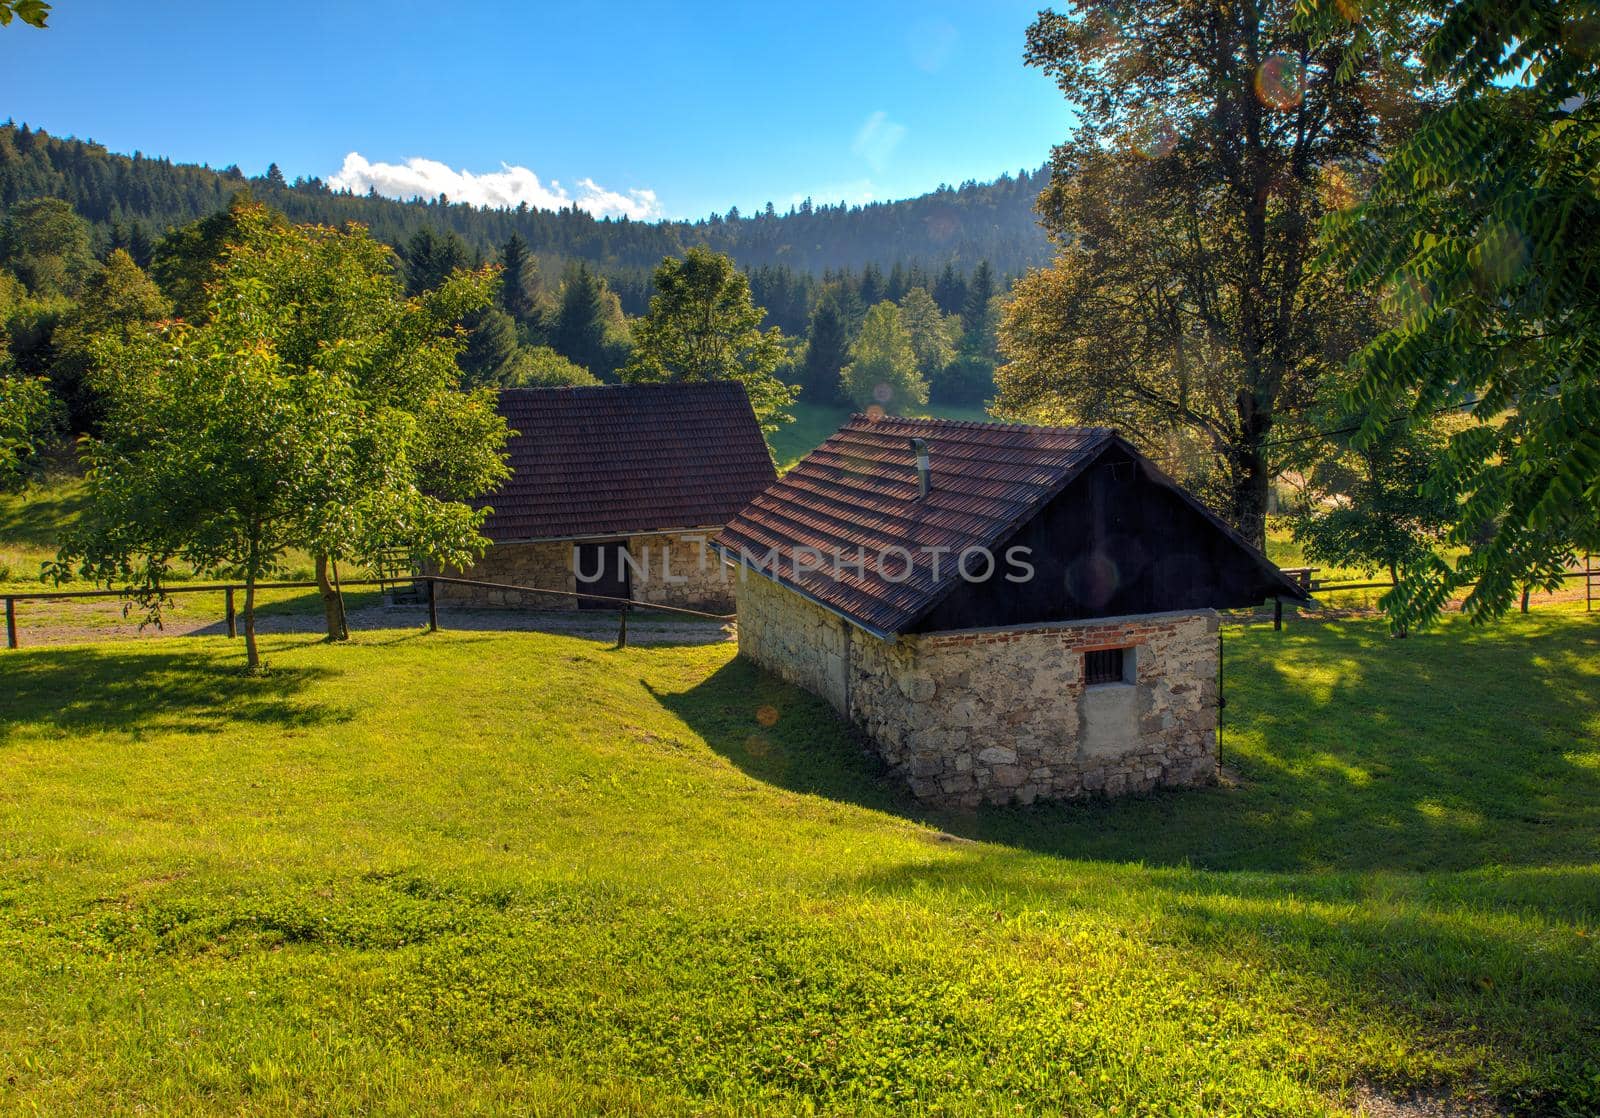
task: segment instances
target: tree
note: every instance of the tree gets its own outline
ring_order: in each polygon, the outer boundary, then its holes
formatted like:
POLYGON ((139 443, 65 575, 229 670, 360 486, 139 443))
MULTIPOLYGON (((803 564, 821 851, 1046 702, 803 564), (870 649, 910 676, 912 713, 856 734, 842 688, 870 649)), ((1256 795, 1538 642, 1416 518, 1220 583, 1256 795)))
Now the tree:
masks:
MULTIPOLYGON (((1269 435, 1282 414, 1308 405, 1317 380, 1368 335, 1367 301, 1307 274, 1319 217, 1341 201, 1337 186, 1363 175, 1416 116, 1418 81, 1414 72, 1370 49, 1348 52, 1354 31, 1316 46, 1295 22, 1292 0, 1248 0, 1238 3, 1151 0, 1132 9, 1105 1, 1042 14, 1029 30, 1027 60, 1054 78, 1077 114, 1078 130, 1052 155, 1053 182, 1040 198, 1042 217, 1059 251, 1052 268, 1033 271, 1015 287, 1002 325, 998 409, 1009 416, 1116 424, 1153 451, 1181 433, 1204 440, 1226 501, 1226 514, 1249 540, 1263 544, 1268 491, 1277 468, 1269 435)), ((1400 29, 1413 41, 1421 31, 1409 25, 1400 29)))
POLYGON ((16 274, 33 294, 40 297, 75 296, 97 267, 90 245, 89 226, 68 203, 58 198, 42 197, 19 202, 12 207, 0 227, 0 263, 16 274))
POLYGON ((601 377, 610 376, 619 366, 618 356, 627 349, 626 326, 617 297, 608 290, 604 280, 581 263, 571 270, 563 283, 550 339, 551 346, 567 359, 601 377))
MULTIPOLYGON (((1349 436, 1363 426, 1363 418, 1342 410, 1338 380, 1323 388, 1333 405, 1315 413, 1319 424, 1335 434, 1303 444, 1309 448, 1302 466, 1306 482, 1300 506, 1290 517, 1291 531, 1308 559, 1330 565, 1361 568, 1369 575, 1382 568, 1397 583, 1436 560, 1455 510, 1453 501, 1426 483, 1447 443, 1449 431, 1460 424, 1454 417, 1436 417, 1429 425, 1410 427, 1401 422, 1403 415, 1392 412, 1378 425, 1379 436, 1357 445, 1349 436)), ((1397 615, 1390 620, 1396 636, 1405 637, 1409 619, 1397 615)))
POLYGON ((44 0, 0 0, 0 27, 9 26, 14 17, 36 28, 45 28, 52 6, 44 0))
POLYGON ((947 314, 960 314, 966 304, 967 298, 966 284, 957 273, 952 262, 946 262, 933 288, 932 294, 941 311, 947 314))
POLYGON ((839 397, 841 371, 849 359, 849 345, 846 321, 832 295, 821 298, 812 314, 800 376, 802 393, 812 401, 832 403, 839 397))
POLYGON ((963 352, 994 358, 996 354, 996 323, 995 307, 996 287, 992 270, 987 260, 980 262, 967 287, 967 297, 962 309, 963 333, 961 347, 963 352))
POLYGON ((255 588, 294 546, 316 555, 332 640, 344 636, 343 611, 327 583, 327 566, 344 556, 371 563, 394 547, 453 565, 466 565, 487 545, 477 530, 487 512, 462 502, 503 480, 505 427, 489 392, 461 393, 455 359, 460 340, 451 325, 491 299, 491 275, 459 273, 422 297, 404 298, 387 249, 360 230, 288 225, 257 205, 234 211, 238 237, 219 260, 200 324, 161 323, 104 346, 102 384, 108 406, 102 437, 87 443, 89 507, 51 568, 58 581, 76 572, 108 586, 119 584, 158 620, 173 562, 182 560, 200 572, 244 579, 246 656, 252 671, 261 667, 254 626, 255 588))
MULTIPOLYGON (((248 212, 261 216, 249 190, 239 190, 232 196, 227 209, 168 232, 156 245, 150 267, 151 276, 171 304, 175 315, 186 320, 197 320, 205 314, 208 300, 206 285, 213 280, 223 260, 226 247, 241 238, 240 216, 248 212)), ((274 211, 267 210, 265 220, 286 225, 288 221, 274 211)))
POLYGON ((471 254, 462 238, 451 230, 440 234, 430 227, 422 227, 398 249, 405 270, 407 294, 413 295, 440 287, 457 271, 467 269, 471 261, 471 254))
POLYGON ((514 233, 501 250, 502 271, 499 298, 500 306, 519 326, 536 320, 541 310, 540 304, 539 277, 536 263, 529 252, 527 244, 519 234, 514 233))
POLYGON ((933 298, 925 288, 917 287, 909 290, 900 302, 900 322, 907 332, 920 375, 931 384, 936 382, 955 355, 953 336, 959 328, 959 320, 950 323, 941 313, 933 298))
POLYGON ((474 311, 463 323, 466 334, 466 343, 458 358, 465 383, 468 387, 506 385, 510 369, 518 354, 518 345, 515 324, 509 315, 492 305, 474 311))
POLYGON ((793 419, 785 410, 798 395, 798 389, 780 381, 773 373, 786 358, 779 329, 760 330, 764 313, 751 299, 748 280, 727 256, 701 248, 690 248, 683 259, 665 258, 654 273, 655 293, 648 313, 635 329, 635 351, 622 376, 631 383, 701 383, 730 380, 743 385, 764 434, 793 419))
POLYGON ((0 359, 0 493, 17 491, 40 473, 43 452, 55 439, 59 425, 60 406, 50 393, 47 381, 41 377, 26 377, 17 374, 0 359))
POLYGON ((86 285, 80 302, 64 316, 53 336, 57 356, 50 371, 56 392, 66 405, 69 428, 78 433, 96 431, 101 414, 101 403, 93 381, 97 348, 107 336, 123 339, 152 323, 170 317, 173 308, 150 277, 141 270, 128 253, 118 248, 109 255, 104 268, 86 285))
POLYGON ((901 323, 899 310, 892 302, 882 301, 868 310, 860 333, 851 350, 852 361, 842 372, 842 386, 845 395, 864 410, 875 409, 895 414, 909 405, 924 405, 927 401, 927 386, 919 371, 909 335, 901 323))
MULTIPOLYGON (((1417 622, 1432 621, 1458 592, 1471 585, 1463 606, 1475 620, 1500 616, 1526 587, 1551 585, 1571 550, 1600 547, 1600 200, 1593 183, 1600 144, 1600 63, 1595 52, 1593 6, 1463 0, 1451 6, 1421 52, 1426 78, 1445 84, 1449 101, 1427 117, 1381 168, 1364 199, 1328 219, 1326 261, 1356 292, 1380 294, 1388 327, 1356 356, 1360 377, 1349 400, 1369 417, 1357 445, 1379 445, 1381 418, 1403 408, 1409 423, 1422 428, 1440 408, 1469 405, 1474 422, 1453 436, 1428 484, 1458 507, 1449 541, 1468 550, 1453 566, 1441 559, 1413 569, 1386 604, 1393 616, 1417 622)), ((1388 23, 1418 18, 1413 4, 1396 2, 1362 30, 1397 55, 1409 45, 1382 37, 1388 23)), ((1324 41, 1340 42, 1349 23, 1332 4, 1317 3, 1313 14, 1324 41)))
POLYGON ((548 346, 528 346, 520 349, 507 367, 502 384, 509 388, 540 387, 590 386, 601 384, 599 380, 586 370, 572 363, 548 346))
POLYGON ((267 184, 272 187, 280 189, 286 189, 288 185, 280 167, 273 161, 268 167, 264 176, 267 184))

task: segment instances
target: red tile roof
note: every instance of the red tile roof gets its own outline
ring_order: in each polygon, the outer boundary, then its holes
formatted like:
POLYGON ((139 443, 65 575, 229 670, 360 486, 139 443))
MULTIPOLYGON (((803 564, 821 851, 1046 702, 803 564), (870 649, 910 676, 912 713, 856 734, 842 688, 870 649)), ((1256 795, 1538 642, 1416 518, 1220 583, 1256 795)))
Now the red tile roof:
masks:
MULTIPOLYGON (((997 548, 1113 444, 1138 458, 1138 451, 1107 428, 1065 428, 891 417, 875 418, 857 414, 801 463, 756 496, 721 532, 716 544, 726 557, 755 567, 775 552, 777 581, 800 592, 880 637, 906 631, 932 609, 956 583, 955 558, 966 548, 997 548), (914 561, 910 576, 895 582, 876 569, 877 556, 892 548, 904 548, 914 561), (911 438, 925 439, 930 457, 930 493, 920 499, 911 438), (832 557, 853 558, 860 548, 870 558, 861 574, 846 562, 835 572, 832 557), (815 569, 816 559, 808 554, 797 571, 796 554, 809 547, 821 553, 826 569, 815 569), (934 578, 935 549, 942 549, 938 578, 934 578)), ((1258 553, 1178 485, 1162 480, 1230 539, 1284 595, 1299 597, 1301 593, 1258 553)), ((900 552, 891 550, 885 571, 896 579, 904 573, 900 552)))
MULTIPOLYGON (((927 610, 952 580, 953 557, 968 547, 992 547, 1034 512, 1116 437, 1107 428, 1064 428, 890 417, 875 419, 858 413, 814 452, 752 500, 718 537, 723 552, 737 561, 743 548, 753 565, 775 547, 780 558, 780 579, 874 633, 899 632, 927 610), (916 562, 911 576, 897 583, 881 576, 870 562, 861 578, 848 569, 836 579, 830 564, 835 553, 853 556, 859 546, 875 559, 886 548, 907 548, 916 562), (909 438, 927 441, 931 463, 929 495, 919 500, 916 469, 909 438), (796 548, 816 547, 827 557, 828 569, 793 572, 796 548), (935 581, 931 549, 949 549, 935 581)), ((888 574, 901 575, 898 551, 888 561, 888 574)))
POLYGON ((776 477, 771 458, 742 385, 733 382, 504 390, 498 406, 514 433, 508 444, 512 476, 498 491, 481 500, 494 509, 482 531, 493 541, 564 539, 722 525, 776 477))

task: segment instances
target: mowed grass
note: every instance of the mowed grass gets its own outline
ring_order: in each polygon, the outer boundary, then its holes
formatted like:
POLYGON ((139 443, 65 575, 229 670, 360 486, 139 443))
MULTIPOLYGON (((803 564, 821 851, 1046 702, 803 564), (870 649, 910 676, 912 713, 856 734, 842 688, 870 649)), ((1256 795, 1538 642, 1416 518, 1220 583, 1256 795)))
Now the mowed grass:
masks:
POLYGON ((820 701, 760 674, 725 646, 612 650, 593 642, 538 634, 360 634, 349 648, 269 636, 269 676, 242 677, 237 644, 213 637, 0 653, 0 1113, 83 1113, 1323 1114, 1349 1107, 1356 1086, 1469 1092, 1521 1113, 1594 1114, 1600 1096, 1600 624, 1580 613, 1548 611, 1486 631, 1457 624, 1399 643, 1369 621, 1228 630, 1225 760, 1240 784, 1108 803, 927 817, 902 799, 820 701))
MULTIPOLYGON (((801 402, 790 409, 795 421, 779 428, 768 437, 780 471, 789 468, 819 446, 860 409, 849 405, 830 405, 801 402)), ((934 405, 919 409, 918 414, 937 418, 993 422, 983 406, 934 405)))

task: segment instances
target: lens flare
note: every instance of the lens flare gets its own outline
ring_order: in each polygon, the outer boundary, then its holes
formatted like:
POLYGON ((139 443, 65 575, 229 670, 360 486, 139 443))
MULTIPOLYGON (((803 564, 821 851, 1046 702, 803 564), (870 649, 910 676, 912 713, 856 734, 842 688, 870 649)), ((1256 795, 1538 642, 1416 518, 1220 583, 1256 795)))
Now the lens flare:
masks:
POLYGON ((1272 54, 1259 66, 1255 78, 1255 89, 1258 99, 1265 105, 1275 110, 1284 111, 1297 107, 1301 103, 1304 93, 1304 72, 1298 61, 1285 54, 1272 54))
POLYGON ((884 418, 887 413, 883 407, 877 404, 873 404, 868 406, 865 412, 866 416, 871 420, 876 421, 884 418))
POLYGON ((756 710, 755 715, 757 723, 766 729, 775 725, 779 720, 779 711, 771 705, 763 705, 756 710))

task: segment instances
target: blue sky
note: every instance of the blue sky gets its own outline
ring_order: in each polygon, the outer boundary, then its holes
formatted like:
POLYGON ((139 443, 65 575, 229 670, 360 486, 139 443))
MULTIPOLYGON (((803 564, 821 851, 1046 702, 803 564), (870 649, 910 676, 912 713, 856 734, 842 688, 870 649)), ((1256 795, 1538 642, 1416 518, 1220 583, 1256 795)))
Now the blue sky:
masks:
POLYGON ((273 160, 290 176, 317 176, 399 195, 439 187, 461 199, 573 200, 593 211, 682 217, 813 197, 818 201, 906 198, 938 186, 1039 165, 1068 128, 1067 108, 1049 81, 1021 64, 1024 34, 1040 2, 739 4, 409 3, 58 0, 47 31, 14 25, 0 32, 0 115, 110 146, 259 173, 273 160))

